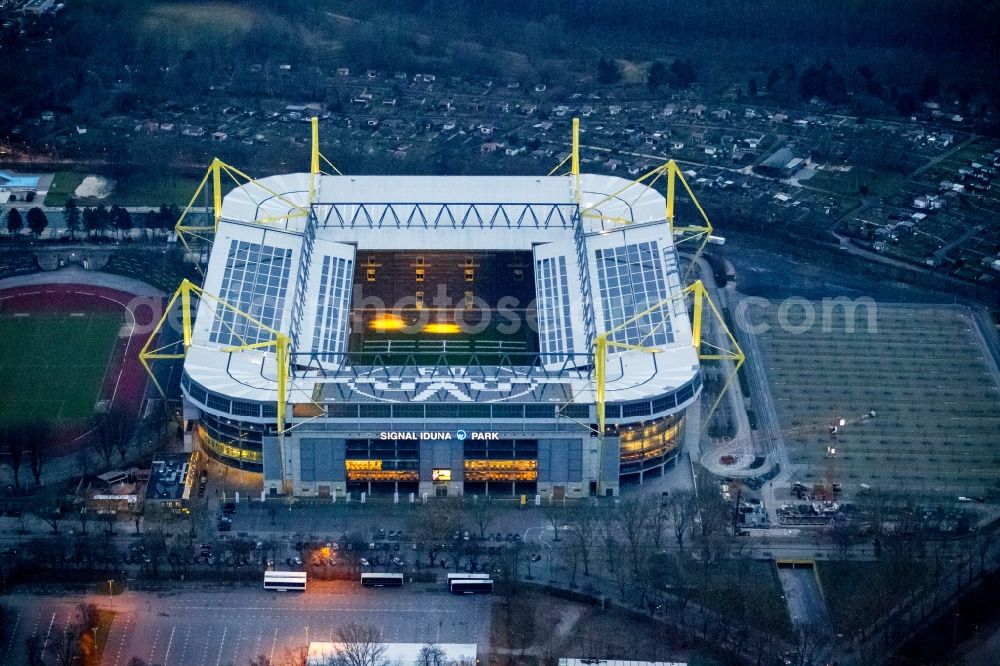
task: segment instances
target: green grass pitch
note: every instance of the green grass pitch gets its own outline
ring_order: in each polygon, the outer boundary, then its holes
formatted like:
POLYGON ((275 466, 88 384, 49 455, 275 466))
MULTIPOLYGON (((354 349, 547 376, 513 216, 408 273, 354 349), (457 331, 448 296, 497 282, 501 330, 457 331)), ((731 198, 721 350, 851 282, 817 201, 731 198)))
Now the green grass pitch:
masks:
POLYGON ((0 423, 9 423, 21 420, 39 420, 47 422, 61 422, 85 420, 92 414, 123 319, 119 314, 104 313, 81 316, 33 314, 26 316, 0 316, 0 378, 0 423))

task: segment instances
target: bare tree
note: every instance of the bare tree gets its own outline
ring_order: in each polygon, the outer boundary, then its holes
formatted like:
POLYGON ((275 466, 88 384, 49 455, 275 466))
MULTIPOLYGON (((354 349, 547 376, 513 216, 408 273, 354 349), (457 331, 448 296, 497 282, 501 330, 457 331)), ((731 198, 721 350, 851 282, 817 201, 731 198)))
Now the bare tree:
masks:
POLYGON ((339 644, 337 648, 334 663, 346 666, 383 666, 386 662, 385 657, 386 646, 382 641, 381 629, 372 625, 351 623, 337 628, 336 635, 339 644))
POLYGON ((445 653, 440 646, 432 643, 427 643, 421 647, 417 662, 419 666, 444 666, 445 653))
POLYGON ((11 468, 14 481, 15 488, 20 488, 19 474, 23 461, 25 452, 28 446, 26 429, 19 425, 11 425, 3 428, 0 432, 0 450, 7 455, 7 462, 11 468))
POLYGON ((485 497, 477 497, 472 503, 468 510, 469 517, 478 528, 480 538, 485 538, 487 529, 494 523, 499 513, 499 506, 487 496, 485 497))
POLYGON ((571 542, 571 547, 577 551, 583 564, 584 575, 590 576, 590 564, 593 545, 596 539, 598 530, 598 507, 595 501, 586 500, 572 506, 567 517, 571 542))
POLYGON ((642 572, 653 509, 650 496, 627 497, 620 502, 618 510, 618 521, 628 547, 629 560, 634 574, 637 579, 642 578, 642 572))
POLYGON ((76 624, 68 624, 60 630, 55 632, 50 642, 51 650, 55 656, 59 666, 74 666, 74 662, 81 658, 81 636, 84 630, 83 628, 76 624))
POLYGON ((30 666, 44 666, 42 647, 43 649, 43 640, 40 635, 34 634, 25 639, 25 649, 26 663, 30 666))
POLYGON ((694 493, 690 491, 680 491, 669 497, 666 508, 671 520, 674 536, 679 549, 683 549, 685 536, 694 518, 697 514, 698 506, 694 493))
POLYGON ((59 524, 64 518, 60 504, 61 494, 59 490, 56 486, 49 486, 37 495, 32 505, 32 513, 51 527, 54 533, 58 533, 58 528, 59 524))
POLYGON ((41 475, 44 464, 48 460, 50 443, 48 427, 44 424, 35 422, 24 426, 30 468, 36 484, 41 486, 41 475))
POLYGON ((96 413, 93 420, 95 433, 94 444, 94 450, 108 468, 114 453, 118 452, 122 461, 124 461, 130 447, 135 427, 134 419, 122 407, 112 406, 105 412, 96 413))
POLYGON ((459 530, 460 522, 454 512, 447 506, 436 507, 428 507, 416 514, 412 523, 411 532, 428 556, 430 566, 434 565, 438 554, 443 550, 447 550, 447 543, 452 540, 453 533, 459 530))
POLYGON ((543 505, 543 511, 552 528, 554 534, 553 540, 558 542, 560 538, 559 534, 561 526, 565 523, 567 512, 565 500, 557 500, 551 499, 543 505))
POLYGON ((308 655, 308 648, 304 647, 302 648, 291 648, 286 650, 282 657, 280 664, 280 666, 306 666, 308 655))

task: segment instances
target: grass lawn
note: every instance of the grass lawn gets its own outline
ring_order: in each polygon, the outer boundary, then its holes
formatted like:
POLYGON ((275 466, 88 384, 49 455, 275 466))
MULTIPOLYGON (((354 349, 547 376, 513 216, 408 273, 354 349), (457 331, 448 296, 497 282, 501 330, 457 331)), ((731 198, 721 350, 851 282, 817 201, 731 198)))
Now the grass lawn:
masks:
POLYGON ((838 632, 851 633, 871 625, 875 620, 890 611, 909 593, 919 587, 926 574, 926 564, 918 562, 910 563, 912 571, 902 575, 891 570, 891 564, 886 562, 836 561, 816 561, 816 567, 833 625, 838 632))
POLYGON ((847 196, 857 196, 862 184, 868 185, 869 194, 886 196, 896 193, 907 179, 902 175, 856 167, 847 172, 820 170, 811 178, 803 182, 805 186, 847 196))
POLYGON ((177 2, 157 4, 151 8, 139 26, 140 32, 159 36, 162 40, 166 34, 168 43, 176 44, 181 51, 197 47, 210 40, 215 41, 247 33, 253 26, 257 14, 253 10, 221 2, 205 2, 199 3, 177 2))
POLYGON ((11 422, 16 420, 73 421, 84 420, 92 414, 123 319, 120 314, 87 314, 83 316, 32 314, 28 316, 0 316, 0 338, 6 342, 0 349, 0 403, 0 422, 11 422))
MULTIPOLYGON (((201 177, 167 172, 152 172, 144 169, 120 176, 114 176, 115 186, 110 195, 102 200, 76 198, 79 206, 95 206, 100 203, 110 206, 114 204, 125 206, 141 206, 158 207, 162 204, 175 204, 183 209, 189 202, 201 181, 201 177)), ((76 171, 64 171, 56 173, 45 200, 45 206, 63 206, 68 198, 74 195, 74 191, 88 174, 76 171)), ((231 183, 223 183, 224 194, 231 190, 231 183)), ((195 205, 203 205, 203 200, 199 199, 195 205)))
POLYGON ((63 206, 68 198, 74 195, 75 190, 81 183, 87 174, 82 172, 74 171, 60 171, 55 174, 47 194, 44 201, 46 206, 63 206))
POLYGON ((720 613, 786 639, 793 639, 794 632, 783 597, 783 591, 773 563, 769 561, 741 560, 726 560, 715 563, 710 568, 707 576, 702 576, 701 565, 693 560, 670 557, 662 560, 661 576, 663 581, 671 587, 688 586, 691 592, 691 600, 720 613))
MULTIPOLYGON (((144 206, 157 207, 163 204, 176 204, 182 209, 188 204, 201 181, 201 177, 191 176, 173 173, 153 173, 143 170, 116 179, 116 187, 106 204, 113 203, 124 206, 144 206)), ((224 194, 230 188, 223 184, 224 194)), ((199 200, 195 205, 203 205, 203 200, 199 200)))

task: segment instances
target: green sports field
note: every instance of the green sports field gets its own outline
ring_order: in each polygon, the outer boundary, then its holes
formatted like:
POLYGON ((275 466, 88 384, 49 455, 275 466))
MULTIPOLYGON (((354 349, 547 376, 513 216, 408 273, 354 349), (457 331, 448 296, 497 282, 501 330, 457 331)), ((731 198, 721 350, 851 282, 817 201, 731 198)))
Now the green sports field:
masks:
POLYGON ((22 420, 43 420, 49 422, 67 422, 84 420, 92 414, 123 319, 119 313, 88 313, 84 316, 53 315, 32 313, 28 316, 0 316, 0 422, 7 423, 22 420))

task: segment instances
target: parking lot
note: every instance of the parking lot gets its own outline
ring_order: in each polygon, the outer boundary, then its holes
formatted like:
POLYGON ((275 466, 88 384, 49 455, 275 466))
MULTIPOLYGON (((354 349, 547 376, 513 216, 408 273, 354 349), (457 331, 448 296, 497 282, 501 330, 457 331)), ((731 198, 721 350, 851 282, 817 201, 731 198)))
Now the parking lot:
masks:
MULTIPOLYGON (((125 666, 133 656, 161 666, 187 666, 244 664, 259 654, 279 661, 289 649, 300 648, 312 640, 332 641, 337 627, 352 622, 374 625, 381 630, 384 640, 412 642, 476 642, 484 650, 489 632, 489 597, 478 595, 454 596, 437 587, 365 590, 354 584, 327 584, 323 587, 312 585, 305 594, 268 592, 261 590, 190 592, 157 596, 149 594, 127 593, 109 602, 116 613, 102 662, 103 666, 125 666)), ((51 639, 73 616, 75 605, 85 598, 18 596, 7 601, 13 607, 12 634, 1 650, 4 664, 25 663, 24 643, 32 635, 51 639)), ((91 598, 103 608, 110 607, 107 597, 91 598)))
MULTIPOLYGON (((995 493, 1000 476, 1000 452, 996 447, 996 433, 1000 425, 1000 396, 996 368, 987 354, 979 332, 965 309, 945 306, 908 307, 878 303, 874 329, 869 330, 864 307, 852 333, 846 326, 842 309, 833 310, 827 326, 818 314, 815 324, 804 330, 779 325, 778 307, 770 307, 761 315, 771 329, 758 336, 795 476, 807 485, 825 481, 839 481, 847 493, 857 492, 861 483, 877 488, 974 497, 995 493), (843 418, 844 424, 834 433, 830 429, 843 418)), ((814 303, 817 314, 822 304, 814 303)))

